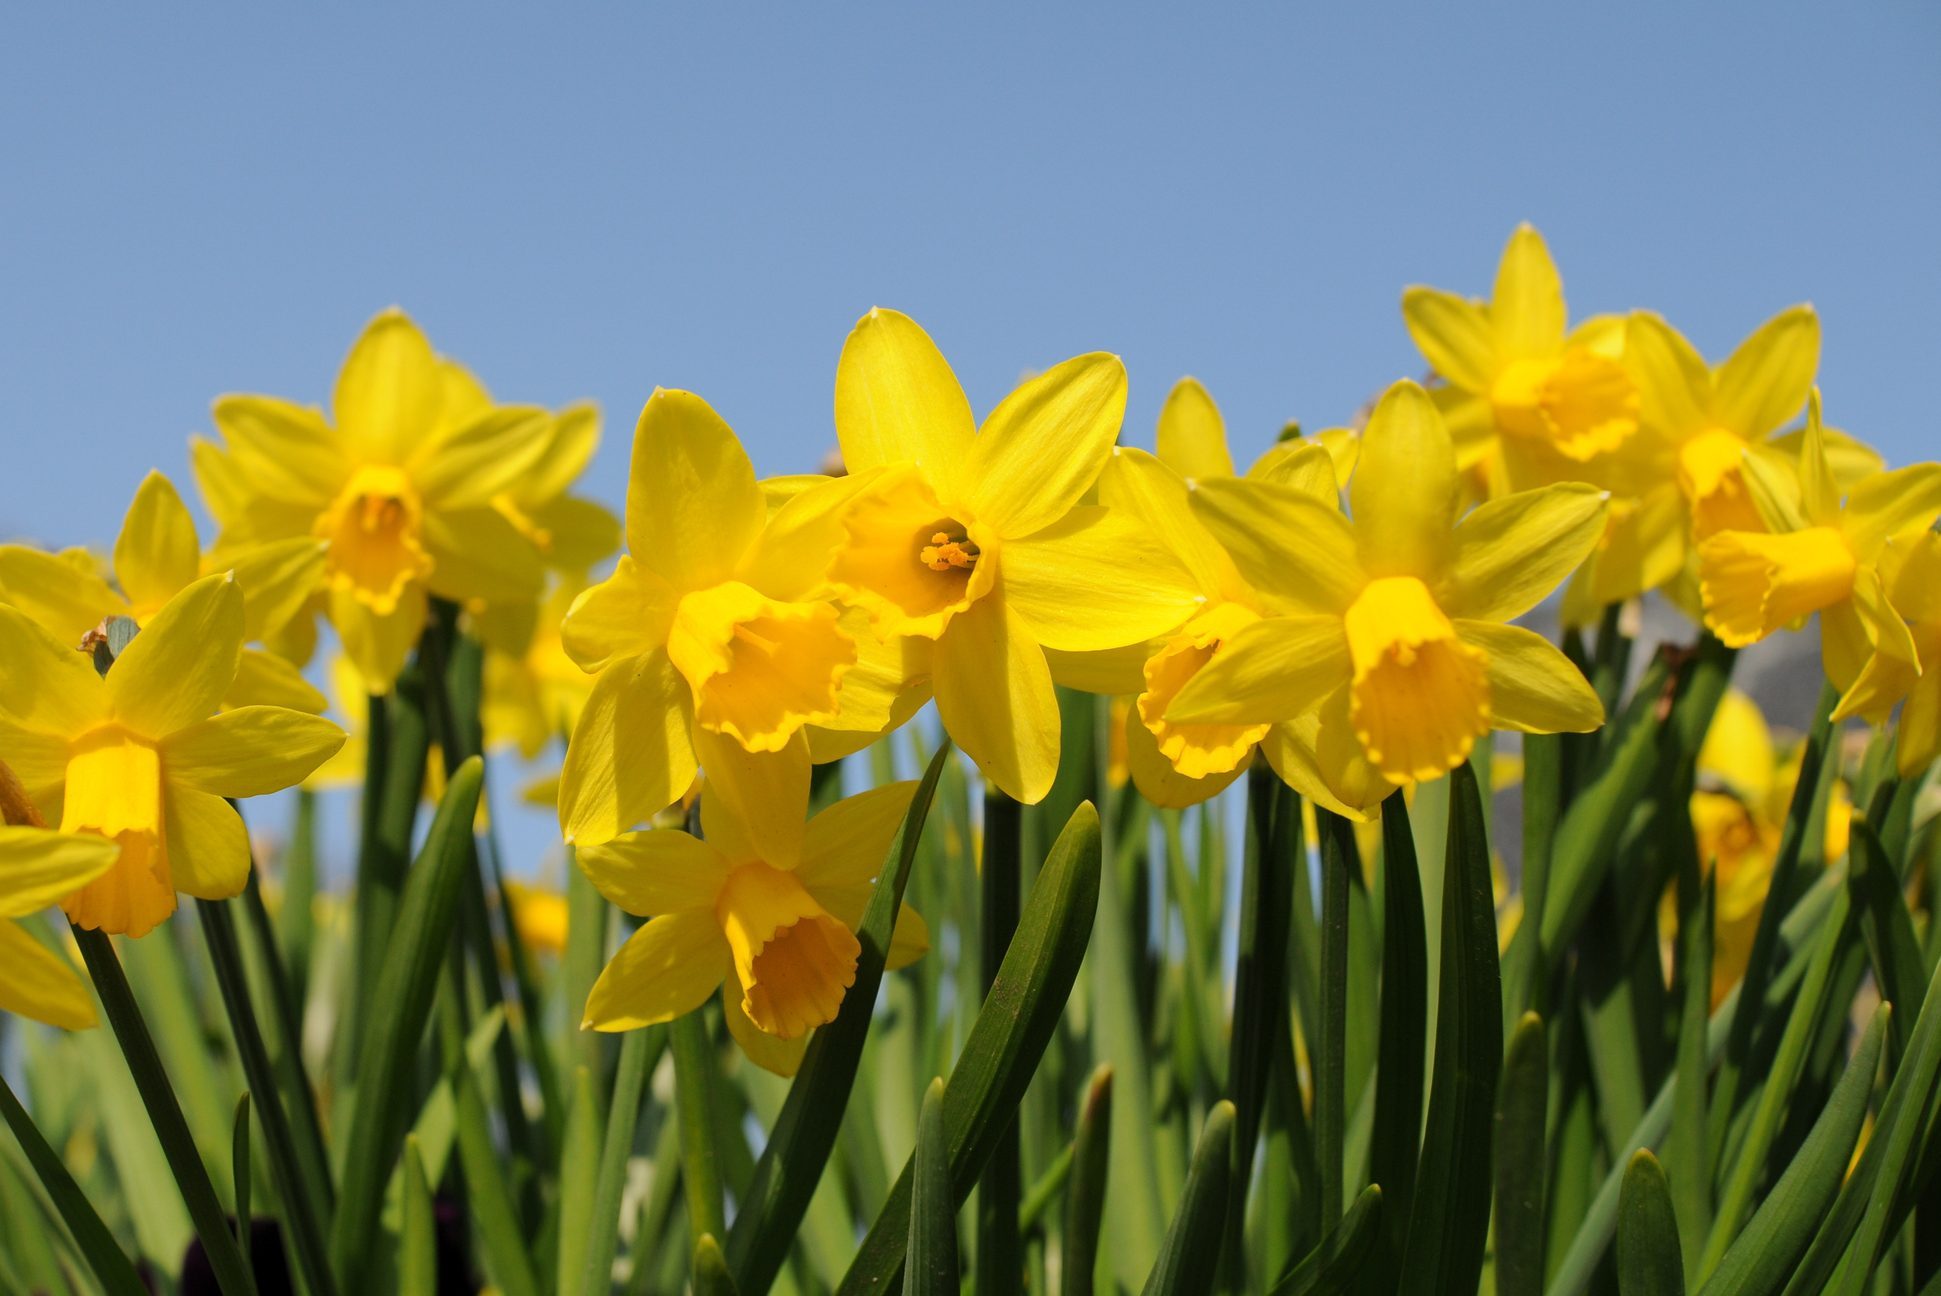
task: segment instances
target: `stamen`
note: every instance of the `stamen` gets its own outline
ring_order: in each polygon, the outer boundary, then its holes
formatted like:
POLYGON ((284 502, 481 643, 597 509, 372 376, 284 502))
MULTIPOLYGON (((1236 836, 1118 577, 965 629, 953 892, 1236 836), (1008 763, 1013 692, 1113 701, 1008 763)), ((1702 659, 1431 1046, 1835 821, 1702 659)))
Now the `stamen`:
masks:
POLYGON ((919 559, 926 566, 935 571, 970 570, 981 555, 980 548, 966 537, 953 538, 948 532, 940 530, 931 535, 930 542, 920 550, 919 559))

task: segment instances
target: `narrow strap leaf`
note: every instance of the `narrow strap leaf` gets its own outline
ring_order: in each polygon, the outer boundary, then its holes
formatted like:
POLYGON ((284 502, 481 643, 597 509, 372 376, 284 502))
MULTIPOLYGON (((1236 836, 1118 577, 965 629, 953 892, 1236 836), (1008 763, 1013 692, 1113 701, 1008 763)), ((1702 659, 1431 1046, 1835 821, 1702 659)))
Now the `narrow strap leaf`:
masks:
POLYGON ((73 1178, 58 1154, 47 1144, 0 1070, 0 1115, 14 1135, 61 1218, 78 1243, 79 1250, 109 1296, 146 1296, 147 1288, 115 1238, 73 1178))
POLYGON ((1377 1184, 1364 1188, 1346 1214, 1313 1251, 1308 1254, 1271 1289, 1270 1296, 1309 1296, 1346 1291, 1357 1280, 1364 1280, 1371 1291, 1388 1290, 1374 1284, 1368 1264, 1377 1245, 1382 1215, 1386 1211, 1384 1190, 1377 1184))
POLYGON ((434 1206, 416 1136, 407 1136, 403 1159, 403 1186, 400 1221, 399 1288, 400 1293, 436 1291, 437 1274, 434 1206))
POLYGON ((1232 1103, 1222 1100, 1211 1109, 1198 1142, 1180 1201, 1157 1261, 1144 1288, 1145 1296, 1194 1296, 1214 1290, 1225 1216, 1229 1206, 1234 1110, 1232 1103))
POLYGON ((1109 1065, 1102 1064, 1092 1073, 1080 1111, 1068 1185, 1061 1240, 1062 1296, 1092 1296, 1102 1220, 1107 1192, 1109 1161, 1113 1072, 1109 1065))
POLYGON ((1535 1013, 1526 1013, 1517 1025, 1506 1054, 1496 1111, 1495 1166, 1495 1277, 1498 1296, 1539 1296, 1543 1287, 1545 1226, 1544 1222, 1546 1149, 1545 1128, 1549 1094, 1548 1058, 1544 1023, 1535 1013))
POLYGON ((1620 1296, 1685 1296, 1684 1274, 1677 1223, 1665 1174, 1650 1150, 1640 1149, 1632 1157, 1626 1169, 1620 1196, 1616 1243, 1616 1258, 1620 1296))
POLYGON ((1374 1118, 1370 1149, 1370 1177, 1382 1190, 1379 1227, 1382 1244, 1369 1258, 1368 1285, 1376 1291, 1392 1287, 1398 1272, 1407 1229, 1419 1151, 1426 1042, 1428 1035, 1426 937, 1419 867, 1405 798, 1398 792, 1389 796, 1381 805, 1383 915, 1380 1018, 1374 1118))
POLYGON ((951 1189, 949 1159, 942 1114, 943 1080, 936 1077, 926 1089, 919 1117, 912 1186, 910 1222, 904 1289, 914 1296, 958 1296, 960 1283, 955 1199, 951 1189))

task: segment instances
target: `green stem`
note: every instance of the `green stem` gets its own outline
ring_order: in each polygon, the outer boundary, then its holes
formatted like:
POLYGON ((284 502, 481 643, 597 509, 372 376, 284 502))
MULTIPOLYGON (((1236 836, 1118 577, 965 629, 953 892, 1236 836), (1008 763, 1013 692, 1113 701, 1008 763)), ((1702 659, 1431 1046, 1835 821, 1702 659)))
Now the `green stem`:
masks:
MULTIPOLYGON (((1018 1217, 1023 1190, 1019 1130, 1015 1110, 1004 1122, 978 1185, 975 1282, 978 1296, 1002 1296, 1017 1291, 1023 1269, 1018 1217)), ((1021 906, 1023 806, 994 785, 986 786, 981 881, 981 927, 980 964, 983 987, 988 995, 1017 928, 1021 906)))
POLYGON ((238 1246, 138 1006, 109 938, 100 931, 73 926, 73 933, 183 1197, 192 1222, 225 1296, 256 1296, 253 1276, 238 1246))
POLYGON ((638 1117, 646 1080, 666 1047, 669 1028, 657 1025, 628 1033, 621 1047, 613 1085, 611 1105, 590 1218, 584 1265, 578 1289, 580 1296, 603 1296, 610 1290, 613 1261, 617 1246, 621 1212, 638 1117))
POLYGON ((1321 1175, 1321 1224, 1331 1230, 1340 1218, 1344 1201, 1346 1098, 1346 1034, 1349 920, 1349 869, 1356 852, 1352 827, 1347 820, 1317 808, 1321 841, 1321 957, 1320 1020, 1315 1059, 1315 1128, 1321 1175))
POLYGON ((704 1006, 677 1017, 670 1025, 675 1072, 677 1118, 681 1129, 682 1162, 692 1243, 698 1245, 702 1235, 726 1236, 725 1215, 715 1125, 711 1106, 713 1086, 718 1083, 713 1048, 707 1029, 704 1006))
POLYGON ((263 973, 269 984, 270 997, 278 1010, 273 1016, 277 1034, 277 1070, 283 1087, 285 1112, 291 1120, 299 1161, 314 1207, 327 1233, 335 1207, 335 1187, 330 1174, 330 1162, 321 1127, 314 1090, 302 1059, 302 999, 287 976, 274 926, 263 900, 257 870, 253 867, 243 896, 245 911, 258 948, 263 973))
POLYGON ((48 1145, 0 1071, 0 1115, 14 1135, 88 1263, 109 1296, 145 1296, 146 1287, 106 1224, 102 1221, 53 1148, 48 1145))

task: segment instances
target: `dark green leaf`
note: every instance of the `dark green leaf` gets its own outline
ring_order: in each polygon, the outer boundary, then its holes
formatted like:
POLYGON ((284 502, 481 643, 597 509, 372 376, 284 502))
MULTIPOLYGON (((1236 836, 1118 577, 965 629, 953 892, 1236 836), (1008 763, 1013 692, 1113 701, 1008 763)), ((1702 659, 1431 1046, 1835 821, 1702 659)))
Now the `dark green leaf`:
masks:
POLYGON ((1061 1242, 1062 1296, 1092 1296, 1109 1164, 1113 1071, 1103 1063, 1092 1074, 1080 1112, 1068 1185, 1061 1242))
POLYGON ((1345 1215, 1312 1253, 1303 1258, 1271 1291, 1270 1296, 1328 1296, 1348 1290, 1350 1282, 1365 1276, 1365 1265, 1377 1243, 1384 1206, 1384 1192, 1378 1184, 1365 1188, 1345 1215))
POLYGON ((1544 1023, 1535 1013, 1526 1013, 1516 1026, 1506 1055, 1496 1111, 1495 1163, 1495 1273, 1498 1296, 1539 1296, 1544 1276, 1545 1126, 1548 1103, 1548 1059, 1544 1023))
POLYGON ((1682 1296, 1685 1290, 1678 1227, 1665 1174, 1650 1150, 1640 1149, 1632 1156, 1624 1176, 1620 1198, 1616 1240, 1617 1272, 1621 1296, 1682 1296))
POLYGON ((18 1142, 89 1265, 109 1296, 145 1296, 147 1289, 119 1245, 56 1152, 46 1142, 0 1071, 0 1114, 18 1142))
POLYGON ((693 1260, 693 1296, 737 1296, 738 1290, 719 1245, 712 1234, 703 1234, 696 1243, 693 1260))
POLYGON ((1212 1107, 1196 1148, 1179 1205, 1162 1246, 1158 1260, 1144 1287, 1145 1296, 1184 1296, 1212 1292, 1216 1280, 1225 1217, 1229 1201, 1232 1166, 1233 1104, 1223 1100, 1212 1107))
POLYGON ((1366 1282, 1371 1290, 1393 1289, 1405 1242, 1419 1152, 1425 1044, 1428 1035, 1426 934, 1418 863, 1405 799, 1398 791, 1381 803, 1383 923, 1379 1046, 1369 1175, 1382 1189, 1379 1229, 1383 1244, 1369 1257, 1366 1282))
POLYGON ((915 1296, 958 1296, 960 1280, 956 1212, 942 1112, 944 1084, 938 1077, 927 1087, 920 1112, 912 1183, 910 1220, 904 1288, 915 1296))

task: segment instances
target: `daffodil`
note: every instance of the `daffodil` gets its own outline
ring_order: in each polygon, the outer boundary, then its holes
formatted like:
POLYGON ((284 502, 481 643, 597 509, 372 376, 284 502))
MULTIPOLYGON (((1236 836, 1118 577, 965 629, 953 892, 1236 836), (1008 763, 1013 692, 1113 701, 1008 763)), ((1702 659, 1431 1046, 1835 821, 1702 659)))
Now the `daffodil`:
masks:
POLYGON ((582 846, 612 839, 675 801, 694 779, 698 741, 720 740, 749 753, 788 749, 807 725, 836 717, 842 678, 857 660, 857 647, 828 600, 796 597, 808 582, 818 583, 823 555, 786 544, 787 528, 772 526, 751 463, 731 429, 701 397, 683 391, 657 390, 642 409, 633 449, 625 523, 627 547, 612 576, 578 595, 561 630, 565 651, 586 670, 599 672, 570 741, 561 780, 559 816, 566 839, 582 846))
POLYGON ((556 956, 564 952, 569 923, 567 899, 559 890, 507 879, 503 889, 504 903, 518 938, 527 949, 556 956))
MULTIPOLYGON (((785 1076, 796 1072, 813 1029, 832 1021, 854 979, 861 946, 854 935, 893 835, 909 804, 914 783, 893 783, 838 802, 803 824, 808 789, 805 766, 782 772, 771 757, 741 757, 723 778, 713 776, 701 802, 702 839, 672 829, 634 832, 578 852, 578 863, 602 894, 629 913, 651 917, 612 959, 591 992, 585 1011, 585 1027, 618 1032, 670 1020, 700 1006, 719 987, 728 1030, 755 1064, 785 1076)), ((904 906, 887 955, 891 969, 911 963, 928 948, 927 928, 914 910, 904 906)))
POLYGON ((11 768, 0 759, 0 968, 0 1010, 68 1029, 86 1029, 98 1024, 93 999, 73 967, 43 944, 20 921, 59 902, 66 895, 96 879, 114 865, 119 852, 115 844, 99 837, 49 831, 11 768))
POLYGON ((1458 521, 1460 486, 1455 450, 1439 412, 1421 387, 1405 380, 1388 389, 1369 420, 1350 487, 1352 520, 1296 483, 1218 478, 1197 483, 1191 503, 1246 580, 1281 609, 1234 632, 1173 698, 1163 717, 1177 726, 1295 722, 1315 778, 1347 806, 1369 808, 1401 784, 1438 777, 1463 761, 1492 726, 1531 732, 1586 732, 1602 723, 1602 706, 1578 670, 1540 635, 1503 623, 1530 610, 1581 562, 1602 528, 1603 492, 1580 483, 1557 484, 1489 501, 1458 521))
POLYGON ((251 853, 242 820, 225 798, 251 797, 295 785, 342 744, 343 732, 326 720, 288 708, 254 705, 213 714, 235 681, 244 627, 243 597, 227 574, 199 578, 162 606, 105 671, 98 674, 91 657, 63 644, 16 608, 0 607, 0 752, 42 812, 64 832, 97 834, 119 845, 112 868, 66 897, 62 906, 77 925, 139 937, 174 912, 177 891, 208 900, 239 894, 247 879, 251 853))
POLYGON ((219 560, 264 543, 303 536, 324 542, 323 562, 314 590, 372 694, 388 693, 423 627, 431 594, 469 605, 537 597, 541 582, 541 553, 501 506, 519 496, 522 478, 547 474, 546 456, 556 451, 556 422, 544 409, 493 406, 465 371, 436 355, 419 329, 401 311, 389 310, 372 321, 354 344, 335 385, 331 421, 316 409, 265 396, 224 396, 213 407, 222 447, 199 441, 194 463, 207 503, 221 525, 219 560))
MULTIPOLYGON (((63 642, 75 646, 110 617, 125 616, 142 625, 191 582, 229 565, 244 596, 244 638, 253 643, 278 633, 300 610, 323 565, 322 545, 308 536, 273 542, 233 555, 233 563, 223 564, 203 553, 193 519, 172 483, 161 472, 151 471, 137 488, 114 546, 111 573, 104 573, 85 551, 53 554, 22 545, 0 546, 0 600, 20 608, 63 642)), ((245 647, 226 705, 271 704, 320 713, 326 702, 291 663, 271 652, 245 647)))
POLYGON ((1873 650, 1858 677, 1836 707, 1835 720, 1857 715, 1883 724, 1898 703, 1901 707, 1896 743, 1897 768, 1903 779, 1914 779, 1941 754, 1941 533, 1926 530, 1890 539, 1883 548, 1879 568, 1887 598, 1866 605, 1873 650))
POLYGON ((1095 352, 1068 360, 1019 386, 978 426, 955 375, 928 336, 909 317, 879 308, 862 318, 847 339, 838 365, 835 427, 853 483, 827 578, 843 600, 867 611, 879 636, 929 640, 929 680, 944 727, 998 789, 1027 804, 1041 800, 1051 786, 1059 755, 1058 711, 1046 649, 1083 653, 1136 643, 1179 624, 1197 608, 1190 580, 1164 540, 1102 506, 1082 502, 1109 456, 1123 417, 1127 379, 1118 357, 1095 352))
POLYGON ((1625 322, 1621 317, 1594 317, 1569 329, 1561 280, 1541 235, 1526 223, 1513 233, 1501 258, 1491 299, 1485 303, 1420 285, 1406 290, 1403 301, 1404 320, 1419 349, 1450 388, 1444 407, 1463 468, 1480 464, 1496 483, 1492 494, 1560 481, 1599 480, 1586 466, 1625 447, 1639 428, 1640 392, 1624 362, 1625 322))
POLYGON ((1742 472, 1749 495, 1765 526, 1763 530, 1722 530, 1708 537, 1699 546, 1700 588, 1706 624, 1726 645, 1741 647, 1819 614, 1823 661, 1829 679, 1843 692, 1852 686, 1873 648, 1861 608, 1883 597, 1877 560, 1890 537, 1927 528, 1941 512, 1941 464, 1924 463, 1866 477, 1845 492, 1832 465, 1817 390, 1812 397, 1796 475, 1749 453, 1742 457, 1742 472))

